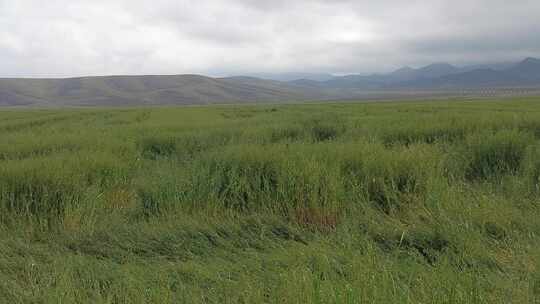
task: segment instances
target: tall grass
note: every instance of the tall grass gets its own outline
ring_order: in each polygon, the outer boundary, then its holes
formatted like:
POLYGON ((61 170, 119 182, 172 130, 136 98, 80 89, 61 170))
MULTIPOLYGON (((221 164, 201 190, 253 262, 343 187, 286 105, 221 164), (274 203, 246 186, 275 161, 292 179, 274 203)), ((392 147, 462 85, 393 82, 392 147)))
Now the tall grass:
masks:
POLYGON ((527 100, 461 102, 449 101, 413 103, 343 104, 125 109, 18 110, 0 111, 0 288, 0 303, 466 303, 540 303, 540 228, 538 131, 540 127, 540 108, 535 97, 527 100))
POLYGON ((465 174, 468 179, 483 179, 495 176, 500 176, 504 174, 516 174, 521 169, 526 153, 527 146, 534 141, 534 137, 530 134, 511 130, 503 130, 494 134, 486 133, 481 133, 475 134, 467 138, 464 147, 465 149, 464 154, 466 165, 466 170, 465 174))

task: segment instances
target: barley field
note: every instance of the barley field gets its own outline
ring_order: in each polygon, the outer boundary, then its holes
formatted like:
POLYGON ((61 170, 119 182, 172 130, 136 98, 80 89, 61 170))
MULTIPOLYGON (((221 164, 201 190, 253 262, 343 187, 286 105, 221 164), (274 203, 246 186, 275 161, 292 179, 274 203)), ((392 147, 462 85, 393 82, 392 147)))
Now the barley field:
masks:
POLYGON ((523 97, 510 99, 280 105, 120 108, 29 109, 0 109, 0 303, 540 303, 540 97, 523 97))

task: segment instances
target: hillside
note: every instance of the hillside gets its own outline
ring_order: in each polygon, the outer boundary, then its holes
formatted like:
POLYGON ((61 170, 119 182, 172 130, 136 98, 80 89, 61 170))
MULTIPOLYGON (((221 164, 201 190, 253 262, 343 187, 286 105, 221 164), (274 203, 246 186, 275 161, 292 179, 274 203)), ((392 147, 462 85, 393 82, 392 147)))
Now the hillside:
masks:
POLYGON ((176 75, 174 76, 125 76, 91 77, 60 79, 0 79, 0 105, 14 106, 21 105, 68 105, 72 106, 101 105, 157 105, 227 103, 292 101, 325 98, 321 90, 303 88, 290 84, 274 81, 243 77, 221 78, 213 78, 196 75, 176 75))
POLYGON ((214 78, 198 75, 126 76, 112 76, 57 79, 0 79, 0 106, 112 106, 135 105, 185 105, 231 103, 250 103, 335 100, 342 99, 388 99, 435 96, 441 92, 449 95, 465 88, 521 87, 525 86, 540 87, 540 59, 528 58, 516 64, 499 68, 484 66, 458 68, 446 63, 438 63, 415 69, 406 67, 389 74, 361 75, 350 75, 335 77, 321 81, 313 79, 299 79, 287 82, 243 76, 222 78, 214 78))

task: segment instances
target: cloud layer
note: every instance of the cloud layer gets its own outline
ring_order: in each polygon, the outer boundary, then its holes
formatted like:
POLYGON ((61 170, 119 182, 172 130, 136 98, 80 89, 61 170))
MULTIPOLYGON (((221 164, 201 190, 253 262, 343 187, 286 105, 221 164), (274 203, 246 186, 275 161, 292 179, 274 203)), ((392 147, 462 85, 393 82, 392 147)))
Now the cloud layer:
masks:
POLYGON ((366 73, 388 71, 403 65, 417 66, 434 62, 447 61, 456 64, 471 64, 515 60, 530 56, 540 56, 540 1, 524 0, 515 3, 499 0, 454 1, 444 0, 405 1, 329 0, 280 0, 270 1, 248 0, 155 0, 151 1, 133 0, 0 0, 0 77, 58 77, 88 75, 134 74, 166 74, 199 73, 214 75, 223 75, 259 72, 297 72, 366 73))

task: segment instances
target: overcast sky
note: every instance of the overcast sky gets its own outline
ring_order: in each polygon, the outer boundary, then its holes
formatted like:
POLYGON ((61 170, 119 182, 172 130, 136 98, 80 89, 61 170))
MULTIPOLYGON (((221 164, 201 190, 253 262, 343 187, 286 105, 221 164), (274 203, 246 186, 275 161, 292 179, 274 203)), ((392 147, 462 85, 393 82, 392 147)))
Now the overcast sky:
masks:
POLYGON ((259 72, 304 72, 359 73, 384 72, 406 65, 415 67, 435 62, 448 62, 458 65, 518 60, 530 56, 540 57, 540 0, 426 0, 422 1, 372 0, 184 0, 0 0, 0 77, 59 77, 89 75, 134 74, 170 74, 201 73, 215 76, 259 72))

